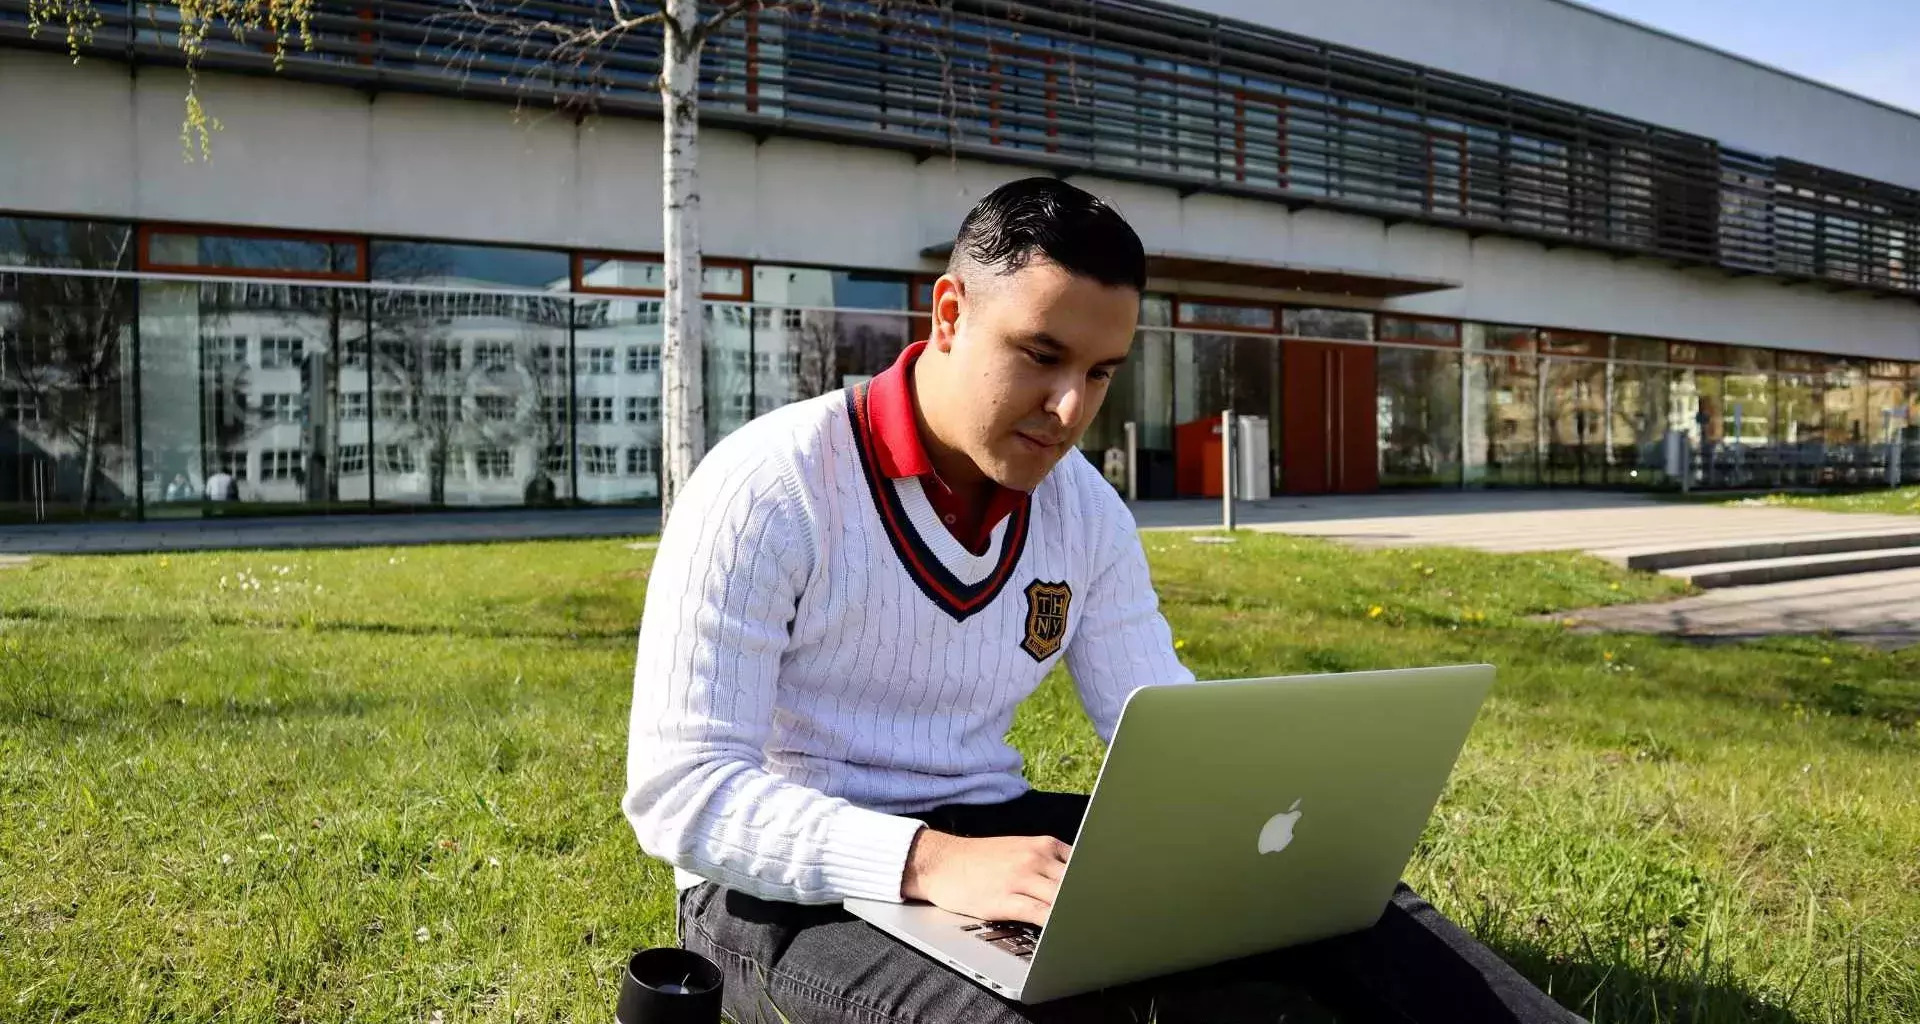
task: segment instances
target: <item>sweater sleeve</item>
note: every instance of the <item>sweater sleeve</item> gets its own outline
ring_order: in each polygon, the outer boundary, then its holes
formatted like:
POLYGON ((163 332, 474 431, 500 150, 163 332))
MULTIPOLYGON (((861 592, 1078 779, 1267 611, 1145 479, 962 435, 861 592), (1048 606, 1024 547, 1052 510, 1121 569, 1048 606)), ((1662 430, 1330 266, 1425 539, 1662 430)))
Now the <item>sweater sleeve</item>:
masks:
POLYGON ((1083 706, 1102 741, 1110 743, 1128 696, 1140 686, 1191 683, 1195 676, 1177 659, 1169 626, 1161 614, 1133 515, 1117 498, 1112 501, 1105 520, 1110 527, 1089 593, 1085 596, 1082 622, 1065 655, 1083 706))
POLYGON ((900 902, 900 885, 918 820, 873 812, 766 771, 764 749, 775 716, 781 664, 797 602, 804 588, 815 548, 787 469, 764 459, 726 460, 716 450, 693 474, 664 531, 650 576, 638 641, 623 810, 644 851, 686 871, 761 898, 800 903, 832 903, 852 896, 900 902))

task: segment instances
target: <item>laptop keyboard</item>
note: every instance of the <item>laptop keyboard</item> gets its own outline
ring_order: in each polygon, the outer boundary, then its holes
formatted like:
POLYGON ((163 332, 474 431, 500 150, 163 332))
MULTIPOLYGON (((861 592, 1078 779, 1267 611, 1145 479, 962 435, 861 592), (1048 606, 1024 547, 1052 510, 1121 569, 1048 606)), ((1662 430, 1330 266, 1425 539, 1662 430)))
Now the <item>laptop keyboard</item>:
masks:
POLYGON ((1042 932, 1042 928, 1022 922, 979 922, 963 926, 962 930, 1002 950, 1022 959, 1031 959, 1042 932))

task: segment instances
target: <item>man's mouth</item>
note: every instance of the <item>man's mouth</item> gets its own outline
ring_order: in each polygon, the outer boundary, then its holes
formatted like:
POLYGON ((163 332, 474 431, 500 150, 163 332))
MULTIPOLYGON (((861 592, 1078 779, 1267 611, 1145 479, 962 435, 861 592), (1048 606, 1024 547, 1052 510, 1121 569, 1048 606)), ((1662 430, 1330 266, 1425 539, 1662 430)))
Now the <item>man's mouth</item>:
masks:
POLYGON ((1058 448, 1063 442, 1059 439, 1050 439, 1043 436, 1038 436, 1022 431, 1017 431, 1016 436, 1023 442, 1037 452, 1051 451, 1058 448))

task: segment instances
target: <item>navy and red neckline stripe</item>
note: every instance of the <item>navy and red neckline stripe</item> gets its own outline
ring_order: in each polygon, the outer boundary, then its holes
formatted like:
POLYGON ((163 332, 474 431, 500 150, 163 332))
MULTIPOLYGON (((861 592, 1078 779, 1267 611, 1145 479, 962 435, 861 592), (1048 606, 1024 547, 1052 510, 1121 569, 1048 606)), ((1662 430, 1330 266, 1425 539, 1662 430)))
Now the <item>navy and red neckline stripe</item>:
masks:
POLYGON ((963 621, 992 603, 1004 588, 1025 548, 1031 510, 1030 496, 1022 494, 1009 513, 993 569, 977 583, 967 584, 956 577, 919 533, 900 498, 894 475, 881 463, 886 454, 875 438, 871 382, 845 389, 853 435, 864 478, 890 543, 919 590, 957 621, 963 621))

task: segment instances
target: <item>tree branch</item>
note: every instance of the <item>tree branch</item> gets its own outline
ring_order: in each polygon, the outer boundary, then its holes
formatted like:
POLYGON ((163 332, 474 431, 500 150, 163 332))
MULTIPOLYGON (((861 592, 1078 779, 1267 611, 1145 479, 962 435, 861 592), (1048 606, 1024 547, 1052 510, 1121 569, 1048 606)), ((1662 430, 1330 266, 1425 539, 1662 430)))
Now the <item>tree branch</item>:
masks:
POLYGON ((819 0, 792 0, 788 2, 774 2, 770 0, 734 0, 724 5, 720 11, 696 26, 693 35, 693 45, 702 45, 732 19, 751 10, 766 11, 786 10, 798 7, 817 7, 819 0))

